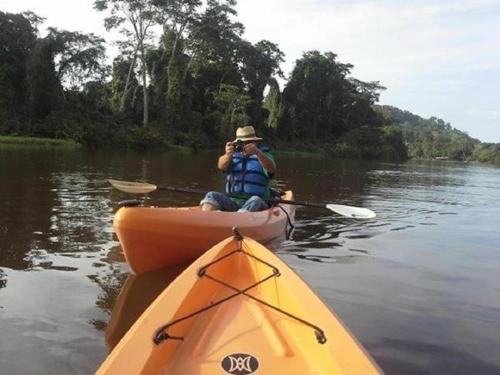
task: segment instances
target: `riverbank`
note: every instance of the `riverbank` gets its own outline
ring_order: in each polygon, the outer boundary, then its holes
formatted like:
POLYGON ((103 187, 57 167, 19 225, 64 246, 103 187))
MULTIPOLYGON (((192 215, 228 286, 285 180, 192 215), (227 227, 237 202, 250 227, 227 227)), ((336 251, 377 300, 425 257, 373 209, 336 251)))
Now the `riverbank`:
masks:
MULTIPOLYGON (((378 152, 367 152, 368 148, 361 147, 357 144, 336 143, 334 144, 320 144, 316 145, 292 142, 278 142, 280 141, 269 144, 276 155, 281 155, 289 157, 350 159, 363 160, 381 160, 398 162, 407 160, 426 161, 438 160, 435 158, 415 157, 401 158, 401 154, 388 147, 389 152, 381 153, 379 148, 378 152)), ((71 140, 21 136, 8 136, 0 135, 0 148, 38 147, 43 148, 72 149, 90 147, 71 140)), ((174 145, 170 143, 156 144, 151 147, 144 145, 118 143, 114 146, 107 145, 96 148, 113 149, 137 149, 155 151, 171 151, 187 153, 206 150, 214 150, 214 148, 205 147, 195 148, 184 145, 174 145)), ((496 144, 479 144, 475 148, 471 158, 469 158, 466 162, 500 165, 500 145, 496 144)), ((463 160, 449 159, 445 161, 456 162, 464 162, 463 160)))
POLYGON ((0 147, 7 145, 8 146, 26 146, 49 147, 77 148, 82 146, 80 144, 72 140, 61 139, 43 138, 34 137, 16 136, 4 136, 0 135, 0 147))

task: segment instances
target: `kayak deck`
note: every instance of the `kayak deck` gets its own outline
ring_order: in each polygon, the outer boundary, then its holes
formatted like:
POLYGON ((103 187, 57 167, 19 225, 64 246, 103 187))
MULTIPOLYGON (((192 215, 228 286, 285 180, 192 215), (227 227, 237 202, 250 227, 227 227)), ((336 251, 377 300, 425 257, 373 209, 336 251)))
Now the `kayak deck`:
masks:
POLYGON ((124 373, 161 374, 270 374, 274 373, 299 374, 371 374, 380 372, 368 355, 343 325, 296 274, 266 248, 251 239, 245 238, 242 242, 231 238, 213 247, 187 269, 156 299, 115 348, 97 373, 104 374, 124 373))

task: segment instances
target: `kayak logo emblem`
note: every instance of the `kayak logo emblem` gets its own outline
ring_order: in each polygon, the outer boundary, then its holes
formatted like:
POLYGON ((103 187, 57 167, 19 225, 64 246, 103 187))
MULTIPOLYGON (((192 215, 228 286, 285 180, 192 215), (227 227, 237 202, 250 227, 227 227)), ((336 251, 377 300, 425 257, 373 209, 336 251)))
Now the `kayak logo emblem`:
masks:
POLYGON ((221 362, 222 368, 228 373, 234 375, 247 375, 252 374, 256 372, 259 366, 258 360, 254 356, 244 353, 235 353, 225 356, 221 362))

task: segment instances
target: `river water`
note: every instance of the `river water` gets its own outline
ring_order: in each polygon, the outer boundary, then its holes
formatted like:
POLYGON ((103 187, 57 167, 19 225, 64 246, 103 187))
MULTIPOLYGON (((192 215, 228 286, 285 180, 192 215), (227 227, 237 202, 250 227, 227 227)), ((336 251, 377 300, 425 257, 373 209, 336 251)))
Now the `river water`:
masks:
MULTIPOLYGON (((387 374, 500 374, 500 167, 447 162, 371 163, 278 155, 278 187, 292 187, 297 199, 368 207, 377 212, 377 220, 359 221, 345 219, 323 210, 298 208, 293 239, 282 244, 276 251, 343 320, 387 374)), ((222 188, 222 177, 215 169, 216 154, 108 152, 53 150, 30 148, 2 148, 0 153, 0 361, 2 374, 88 374, 94 371, 128 328, 154 298, 184 267, 180 266, 139 277, 130 275, 112 228, 112 220, 118 201, 131 197, 111 189, 105 179, 112 177, 128 180, 146 180, 163 185, 213 190, 222 188)), ((157 192, 150 195, 148 203, 167 206, 196 205, 198 196, 157 192)))

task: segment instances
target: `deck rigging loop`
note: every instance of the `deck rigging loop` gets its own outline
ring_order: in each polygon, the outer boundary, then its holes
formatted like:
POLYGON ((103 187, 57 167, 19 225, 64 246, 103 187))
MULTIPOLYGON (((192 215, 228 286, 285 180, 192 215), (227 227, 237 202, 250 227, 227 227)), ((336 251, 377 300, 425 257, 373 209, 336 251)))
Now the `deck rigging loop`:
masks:
POLYGON ((270 189, 271 193, 271 197, 268 202, 270 207, 276 207, 282 210, 285 215, 287 219, 286 223, 285 224, 285 239, 288 240, 291 238, 291 235, 295 227, 288 211, 283 208, 280 204, 280 198, 286 193, 283 191, 274 189, 270 189))
POLYGON ((303 324, 308 326, 313 329, 318 343, 322 344, 326 343, 327 339, 322 329, 306 320, 299 317, 252 295, 246 292, 269 280, 281 275, 279 269, 271 264, 248 252, 243 249, 244 240, 237 228, 233 228, 235 235, 235 239, 238 245, 236 249, 228 253, 201 267, 198 271, 199 278, 205 277, 235 292, 228 296, 210 304, 189 314, 174 320, 158 328, 153 338, 153 342, 157 345, 169 339, 179 340, 183 340, 183 337, 168 335, 168 329, 181 322, 194 317, 223 303, 238 296, 243 295, 257 302, 303 324), (269 267, 272 271, 269 275, 242 289, 236 287, 209 274, 208 269, 221 261, 239 253, 243 254, 269 267))
POLYGON ((281 205, 277 204, 276 204, 275 208, 276 207, 280 208, 284 213, 286 215, 287 221, 285 225, 285 230, 286 240, 289 240, 291 237, 291 235, 295 227, 290 217, 290 215, 281 205))

